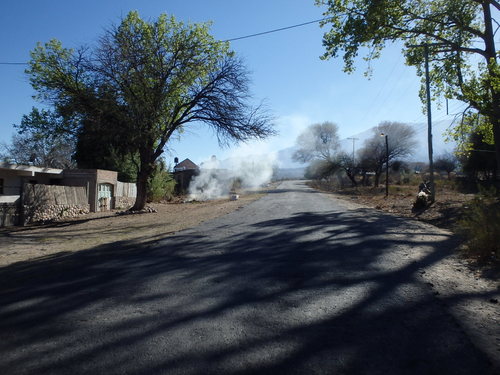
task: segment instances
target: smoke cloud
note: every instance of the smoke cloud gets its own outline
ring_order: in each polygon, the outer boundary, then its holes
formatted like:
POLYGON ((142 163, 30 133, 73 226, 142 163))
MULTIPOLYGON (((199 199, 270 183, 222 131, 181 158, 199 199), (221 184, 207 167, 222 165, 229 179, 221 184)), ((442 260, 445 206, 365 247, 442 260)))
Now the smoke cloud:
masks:
POLYGON ((270 182, 273 175, 273 169, 275 165, 274 156, 265 155, 259 156, 252 155, 244 158, 238 156, 230 158, 221 162, 214 157, 200 164, 200 171, 199 175, 194 177, 189 186, 189 199, 201 201, 223 198, 228 196, 235 185, 244 189, 256 188, 264 185, 270 182))

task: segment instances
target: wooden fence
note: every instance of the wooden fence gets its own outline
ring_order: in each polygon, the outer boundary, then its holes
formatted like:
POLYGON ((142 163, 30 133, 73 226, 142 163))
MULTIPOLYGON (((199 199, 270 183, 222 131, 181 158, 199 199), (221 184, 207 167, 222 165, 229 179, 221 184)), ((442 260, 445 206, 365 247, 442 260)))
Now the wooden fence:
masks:
POLYGON ((23 204, 26 205, 40 204, 55 205, 81 205, 88 204, 87 192, 85 187, 73 186, 44 185, 38 184, 34 185, 32 184, 24 184, 23 204))
POLYGON ((137 190, 136 185, 135 183, 128 183, 117 181, 115 196, 118 197, 124 197, 135 198, 137 194, 137 190))
POLYGON ((67 186, 32 184, 25 184, 23 188, 22 207, 22 223, 54 220, 63 217, 73 217, 89 213, 89 206, 87 192, 85 187, 73 186, 67 186))

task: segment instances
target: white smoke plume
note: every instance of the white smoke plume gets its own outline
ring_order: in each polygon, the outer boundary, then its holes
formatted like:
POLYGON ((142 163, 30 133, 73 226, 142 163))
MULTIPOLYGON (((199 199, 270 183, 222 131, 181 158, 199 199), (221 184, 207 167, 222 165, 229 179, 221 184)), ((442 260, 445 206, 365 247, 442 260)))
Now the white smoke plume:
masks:
POLYGON ((194 200, 202 201, 228 197, 235 182, 239 183, 243 189, 248 189, 262 186, 271 181, 273 173, 274 161, 274 156, 257 156, 251 155, 246 157, 233 157, 222 162, 213 157, 209 160, 201 163, 199 175, 194 177, 189 186, 189 199, 194 200))

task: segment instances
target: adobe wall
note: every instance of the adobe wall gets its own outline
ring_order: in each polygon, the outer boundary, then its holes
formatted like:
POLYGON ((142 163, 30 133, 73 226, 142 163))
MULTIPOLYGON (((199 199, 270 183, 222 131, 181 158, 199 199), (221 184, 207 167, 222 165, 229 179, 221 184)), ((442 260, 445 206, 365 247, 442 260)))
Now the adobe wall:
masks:
POLYGON ((91 212, 98 212, 98 207, 97 197, 98 191, 98 184, 105 183, 113 185, 113 195, 115 194, 117 183, 117 172, 113 171, 97 169, 75 169, 71 170, 63 170, 63 180, 61 184, 71 186, 84 186, 88 188, 88 201, 91 212))
POLYGON ((112 184, 116 186, 117 182, 117 178, 118 172, 114 171, 97 169, 98 170, 95 170, 97 177, 97 182, 100 183, 107 183, 112 184))

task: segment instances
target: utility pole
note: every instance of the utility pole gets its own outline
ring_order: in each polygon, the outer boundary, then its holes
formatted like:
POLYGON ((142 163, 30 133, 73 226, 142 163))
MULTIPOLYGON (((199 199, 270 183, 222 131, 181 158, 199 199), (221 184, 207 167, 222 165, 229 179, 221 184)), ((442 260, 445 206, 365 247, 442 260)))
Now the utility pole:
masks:
POLYGON ((352 158, 353 167, 354 167, 355 161, 355 141, 360 139, 352 137, 351 137, 346 139, 351 140, 352 140, 353 145, 352 158))
POLYGON ((427 109, 428 131, 428 149, 429 161, 430 183, 431 199, 431 203, 434 203, 435 199, 434 171, 433 160, 432 126, 431 105, 430 83, 429 66, 429 46, 442 46, 444 43, 427 43, 420 45, 411 45, 408 47, 419 48, 424 47, 425 68, 426 88, 426 105, 427 109))
POLYGON ((430 86, 429 65, 429 56, 428 58, 429 50, 429 44, 424 44, 425 65, 426 87, 427 114, 428 124, 428 147, 429 161, 430 183, 431 199, 431 203, 434 203, 435 199, 434 171, 433 162, 433 153, 432 130, 431 102, 430 86))

